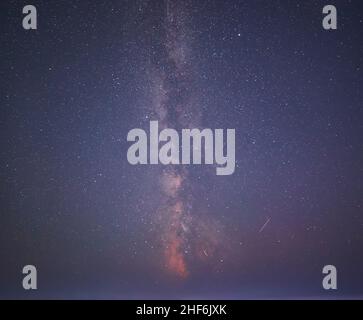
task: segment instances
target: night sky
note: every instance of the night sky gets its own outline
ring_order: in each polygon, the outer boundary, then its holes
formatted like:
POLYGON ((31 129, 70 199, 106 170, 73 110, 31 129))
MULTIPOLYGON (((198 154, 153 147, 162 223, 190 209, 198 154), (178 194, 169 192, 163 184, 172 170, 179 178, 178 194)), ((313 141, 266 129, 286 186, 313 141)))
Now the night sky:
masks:
POLYGON ((320 1, 245 0, 211 1, 141 0, 15 1, 7 0, 0 3, 0 110, 0 298, 86 298, 109 299, 172 298, 232 299, 251 298, 335 298, 363 297, 363 69, 363 4, 360 0, 320 1), (216 176, 214 165, 131 165, 127 160, 127 151, 131 144, 126 138, 132 128, 141 128, 148 132, 152 119, 169 128, 232 128, 236 130, 236 171, 230 176, 216 176), (36 265, 38 272, 38 291, 25 291, 22 287, 22 267, 29 264, 36 265), (338 29, 327 31, 322 28, 322 7, 333 3, 338 9, 338 29), (322 267, 331 264, 337 267, 338 273, 338 290, 325 291, 322 286, 322 267), (22 8, 28 4, 35 5, 38 11, 38 30, 24 30, 22 8))

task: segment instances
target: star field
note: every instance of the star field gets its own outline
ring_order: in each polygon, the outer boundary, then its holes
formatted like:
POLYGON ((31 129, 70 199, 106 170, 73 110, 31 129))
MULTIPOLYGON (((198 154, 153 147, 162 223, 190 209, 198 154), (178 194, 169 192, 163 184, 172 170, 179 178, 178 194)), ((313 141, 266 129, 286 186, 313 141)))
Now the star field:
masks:
POLYGON ((42 298, 197 298, 355 297, 363 294, 362 270, 363 220, 362 186, 363 172, 362 52, 363 6, 357 1, 334 1, 338 11, 338 30, 328 32, 322 28, 322 9, 327 1, 146 1, 31 1, 38 9, 38 29, 27 31, 22 28, 22 11, 25 1, 11 0, 0 4, 1 117, 0 184, 0 298, 29 297, 21 287, 22 267, 32 263, 38 268, 39 288, 31 297, 42 298), (128 131, 136 127, 148 130, 151 120, 157 120, 164 128, 234 128, 236 132, 236 170, 232 176, 215 176, 215 166, 129 165, 126 156, 130 144, 126 139, 128 131), (329 294, 322 289, 322 267, 329 264, 336 265, 339 276, 339 290, 329 294))

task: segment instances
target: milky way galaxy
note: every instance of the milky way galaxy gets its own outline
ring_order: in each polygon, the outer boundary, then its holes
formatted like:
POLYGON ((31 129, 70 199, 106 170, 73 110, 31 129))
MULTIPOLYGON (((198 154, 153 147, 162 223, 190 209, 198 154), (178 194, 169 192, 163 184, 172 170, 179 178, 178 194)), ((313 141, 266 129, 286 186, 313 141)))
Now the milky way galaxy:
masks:
MULTIPOLYGON (((164 27, 165 37, 161 43, 161 49, 165 54, 163 59, 151 67, 155 68, 152 79, 154 98, 152 107, 161 128, 197 128, 202 126, 200 107, 195 103, 198 93, 193 90, 193 78, 196 72, 191 58, 193 54, 190 42, 189 17, 188 11, 180 1, 171 1, 165 1, 165 8, 164 27)), ((187 167, 178 168, 174 166, 164 168, 161 172, 160 177, 161 192, 164 196, 161 206, 157 213, 158 221, 162 221, 163 230, 161 236, 164 249, 166 269, 184 279, 190 272, 188 265, 188 260, 198 259, 203 251, 203 258, 212 257, 213 248, 209 249, 210 255, 206 251, 208 247, 213 247, 217 244, 202 238, 197 229, 200 222, 197 215, 193 214, 193 207, 191 199, 191 190, 188 186, 188 177, 189 173, 187 167)), ((208 218, 204 218, 204 224, 208 225, 208 218)))

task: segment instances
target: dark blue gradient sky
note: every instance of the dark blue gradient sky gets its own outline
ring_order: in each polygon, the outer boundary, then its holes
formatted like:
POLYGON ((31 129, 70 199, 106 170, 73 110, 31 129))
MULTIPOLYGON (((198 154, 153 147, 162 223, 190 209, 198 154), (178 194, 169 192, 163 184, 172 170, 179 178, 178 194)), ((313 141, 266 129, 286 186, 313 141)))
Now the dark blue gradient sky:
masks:
POLYGON ((38 31, 25 31, 22 27, 22 9, 29 1, 8 1, 0 3, 1 144, 0 160, 0 298, 7 298, 284 298, 304 298, 361 297, 363 293, 363 205, 362 201, 363 161, 363 71, 363 7, 361 1, 171 1, 31 1, 38 9, 38 31), (215 176, 215 166, 132 166, 127 161, 127 132, 135 127, 148 130, 149 120, 157 120, 171 128, 236 128, 236 172, 230 176, 215 176), (38 268, 39 290, 27 293, 21 288, 22 267, 32 263, 38 268), (330 293, 322 289, 322 267, 329 263, 338 268, 338 290, 330 293), (332 3, 338 8, 338 31, 325 31, 322 27, 322 7, 332 3))

